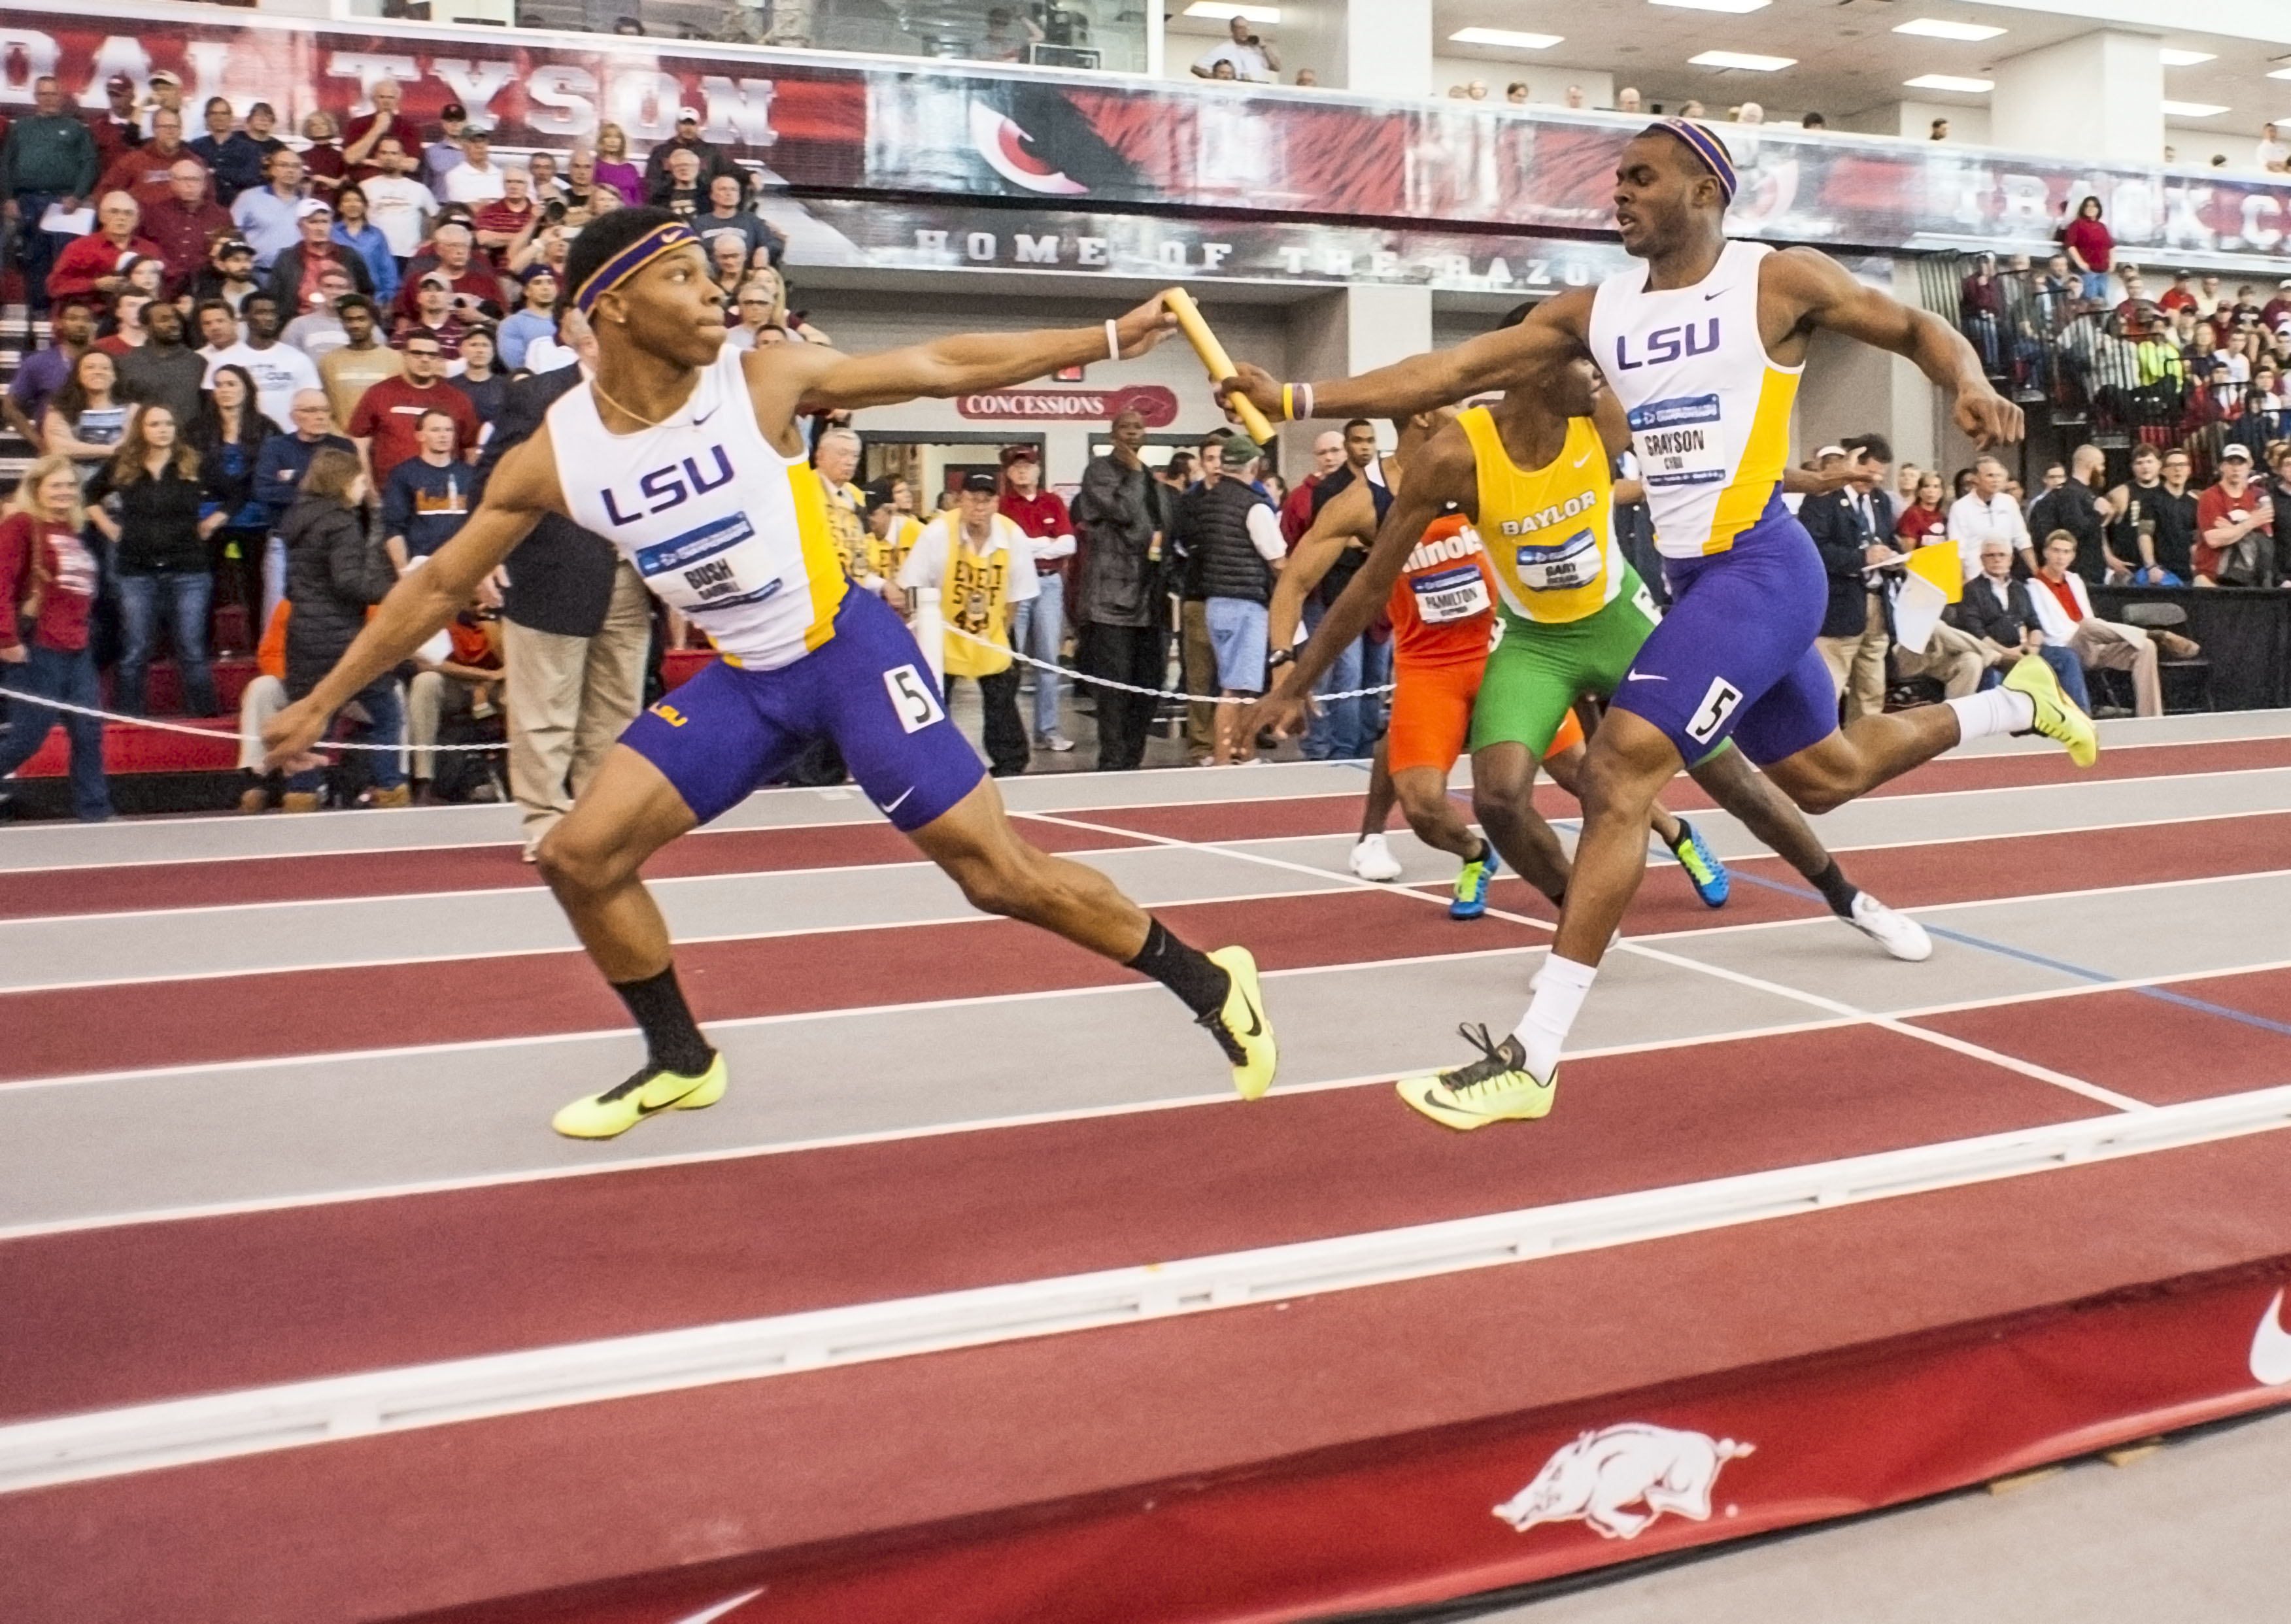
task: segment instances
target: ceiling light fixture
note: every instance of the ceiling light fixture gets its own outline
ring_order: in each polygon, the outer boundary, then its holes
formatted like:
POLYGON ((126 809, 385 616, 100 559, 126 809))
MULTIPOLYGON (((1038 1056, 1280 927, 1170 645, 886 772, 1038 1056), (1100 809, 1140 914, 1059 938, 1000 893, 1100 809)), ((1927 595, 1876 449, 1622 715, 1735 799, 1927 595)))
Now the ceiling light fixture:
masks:
POLYGON ((2231 110, 2228 106, 2165 100, 2159 103, 2162 111, 2167 116, 2189 118, 2206 118, 2219 116, 2231 110))
POLYGON ((1185 15, 1224 21, 1237 16, 1253 23, 1277 25, 1282 18, 1279 7, 1230 3, 1230 0, 1194 0, 1185 10, 1185 15))
POLYGON ((1524 50, 1543 50, 1563 42, 1563 36, 1496 28, 1474 27, 1459 29, 1449 36, 1450 42, 1524 50))
POLYGON ((1734 14, 1745 14, 1763 9, 1771 4, 1771 0, 1650 0, 1655 4, 1734 14))
POLYGON ((1772 72, 1795 66, 1798 59, 1716 50, 1704 52, 1687 60, 1691 65, 1720 68, 1730 68, 1763 72, 1772 72))
POLYGON ((1994 82, 1989 79, 1939 74, 1926 74, 1903 82, 1906 88, 1954 92, 1974 94, 1990 92, 1994 87, 1994 82))
POLYGON ((2006 32, 2005 28, 1992 26, 1949 21, 1933 18, 1922 18, 1894 27, 1892 31, 1897 34, 1971 43, 1994 38, 2006 32))
POLYGON ((2159 49, 2159 59, 2165 67, 2191 67, 2217 60, 2216 53, 2174 48, 2159 49))

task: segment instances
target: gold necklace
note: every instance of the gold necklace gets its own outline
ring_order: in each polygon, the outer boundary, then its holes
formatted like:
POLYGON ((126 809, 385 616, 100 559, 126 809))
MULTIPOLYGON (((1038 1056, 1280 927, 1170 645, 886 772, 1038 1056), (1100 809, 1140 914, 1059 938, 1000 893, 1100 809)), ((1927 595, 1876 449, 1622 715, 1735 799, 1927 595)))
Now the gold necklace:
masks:
POLYGON ((631 410, 613 398, 603 388, 599 376, 592 376, 590 381, 591 389, 597 396, 607 404, 647 429, 661 426, 690 405, 691 395, 661 419, 647 419, 631 410))

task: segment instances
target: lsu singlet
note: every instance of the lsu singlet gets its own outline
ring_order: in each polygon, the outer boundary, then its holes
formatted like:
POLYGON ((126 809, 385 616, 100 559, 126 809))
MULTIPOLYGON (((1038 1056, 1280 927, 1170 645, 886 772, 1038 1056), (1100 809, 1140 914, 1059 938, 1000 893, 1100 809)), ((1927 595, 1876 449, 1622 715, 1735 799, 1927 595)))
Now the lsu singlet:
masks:
POLYGON ((1473 407, 1458 416, 1475 454, 1478 509, 1477 526, 1506 607, 1524 620, 1543 623, 1569 623, 1596 613, 1620 594, 1628 571, 1614 536, 1609 460, 1595 423, 1588 417, 1570 419, 1563 449, 1548 465, 1523 471, 1512 462, 1488 407, 1473 407))
POLYGON ((743 668, 769 671, 788 665, 832 638, 847 582, 828 524, 822 483, 808 466, 774 449, 758 426, 743 373, 742 352, 726 346, 716 363, 703 370, 688 403, 663 423, 629 436, 607 432, 587 382, 552 405, 546 417, 562 494, 573 521, 607 538, 633 564, 652 591, 702 629, 727 660, 743 668))
POLYGON ((1479 534, 1460 512, 1435 520, 1407 560, 1391 595, 1387 610, 1394 631, 1395 660, 1410 666, 1478 663, 1485 658, 1492 639, 1494 576, 1479 534))
POLYGON ((1785 470, 1789 418, 1802 369, 1777 366, 1767 355, 1758 321, 1759 277, 1767 245, 1729 241, 1704 281, 1683 289, 1648 291, 1648 266, 1640 263, 1602 282, 1596 293, 1589 327, 1593 358, 1626 411, 1660 553, 1685 559, 1725 551, 1767 512, 1785 470))

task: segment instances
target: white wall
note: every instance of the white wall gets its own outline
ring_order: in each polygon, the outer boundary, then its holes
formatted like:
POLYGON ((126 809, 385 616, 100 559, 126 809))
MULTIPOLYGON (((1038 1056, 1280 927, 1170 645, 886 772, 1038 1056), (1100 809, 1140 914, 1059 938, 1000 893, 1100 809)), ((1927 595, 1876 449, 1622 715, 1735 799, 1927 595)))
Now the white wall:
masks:
POLYGON ((1975 145, 1990 145, 1991 116, 1987 107, 1954 105, 1918 100, 1883 103, 1852 115, 1829 115, 1833 126, 1843 131, 1922 141, 1929 139, 1931 121, 1939 117, 1950 121, 1950 141, 1975 145))
POLYGON ((2159 162, 2162 146, 2164 81, 2158 37, 2102 29, 2003 60, 1992 68, 1990 133, 1994 144, 2012 149, 2067 157, 2147 163, 2159 162))

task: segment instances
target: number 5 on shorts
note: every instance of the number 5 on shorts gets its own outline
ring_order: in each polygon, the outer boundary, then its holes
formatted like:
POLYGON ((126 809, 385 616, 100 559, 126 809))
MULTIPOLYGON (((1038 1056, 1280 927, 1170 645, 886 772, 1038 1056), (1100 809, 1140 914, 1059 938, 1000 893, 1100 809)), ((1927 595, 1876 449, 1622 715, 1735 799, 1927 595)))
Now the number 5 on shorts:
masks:
POLYGON ((1741 692, 1723 678, 1715 678, 1700 705, 1685 725, 1685 734, 1699 744, 1708 744, 1740 704, 1742 698, 1741 692))
POLYGON ((905 733, 912 734, 945 719, 945 712, 933 684, 911 663, 884 671, 883 679, 905 733))

